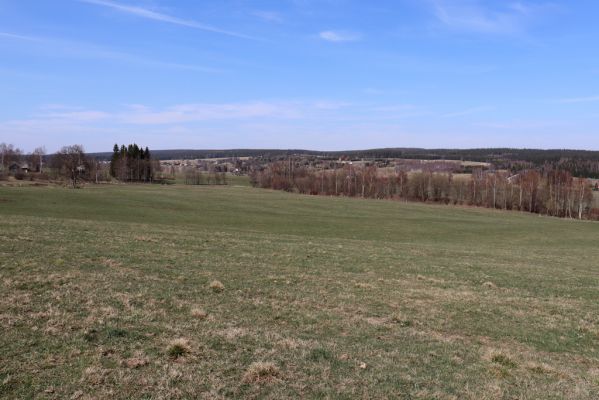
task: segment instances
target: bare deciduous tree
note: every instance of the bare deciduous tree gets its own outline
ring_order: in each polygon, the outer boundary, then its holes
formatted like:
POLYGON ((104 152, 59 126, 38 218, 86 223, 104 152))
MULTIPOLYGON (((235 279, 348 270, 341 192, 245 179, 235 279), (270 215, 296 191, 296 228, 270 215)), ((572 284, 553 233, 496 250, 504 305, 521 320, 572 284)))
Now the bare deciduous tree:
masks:
POLYGON ((70 180, 73 188, 76 188, 78 183, 82 177, 84 177, 87 170, 87 165, 86 156, 83 147, 80 145, 73 145, 69 146, 65 146, 54 155, 53 160, 54 165, 60 172, 64 176, 70 180))
POLYGON ((37 148, 31 153, 30 158, 30 168, 35 171, 42 173, 43 171, 43 157, 45 156, 46 152, 45 147, 42 146, 37 148))

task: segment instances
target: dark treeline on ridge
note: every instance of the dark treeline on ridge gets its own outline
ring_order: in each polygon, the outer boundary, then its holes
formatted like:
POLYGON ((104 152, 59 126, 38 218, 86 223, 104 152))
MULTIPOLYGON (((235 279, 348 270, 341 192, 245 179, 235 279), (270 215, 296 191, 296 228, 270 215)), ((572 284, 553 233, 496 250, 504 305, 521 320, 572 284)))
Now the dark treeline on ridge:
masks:
POLYGON ((509 173, 505 171, 476 169, 468 179, 448 173, 436 173, 432 171, 408 172, 398 169, 394 171, 381 171, 374 166, 355 166, 350 163, 332 163, 329 169, 314 169, 306 168, 291 161, 273 163, 260 170, 255 170, 250 177, 254 186, 313 195, 342 196, 381 199, 398 199, 412 201, 474 206, 508 210, 515 210, 560 217, 584 219, 599 219, 599 210, 593 208, 593 196, 591 182, 583 178, 574 178, 569 172, 548 167, 540 170, 532 169, 509 173))
MULTIPOLYGON (((556 149, 552 150, 497 148, 477 149, 432 149, 410 148, 383 148, 379 149, 340 151, 317 151, 297 149, 242 149, 220 150, 153 150, 153 157, 158 160, 224 158, 245 157, 262 158, 268 161, 276 161, 295 155, 310 155, 328 159, 334 159, 345 158, 349 160, 368 159, 374 160, 387 158, 433 160, 464 160, 491 163, 498 169, 523 170, 547 165, 570 172, 574 177, 599 178, 599 151, 556 149)), ((99 159, 110 160, 112 153, 97 153, 91 155, 99 159)))

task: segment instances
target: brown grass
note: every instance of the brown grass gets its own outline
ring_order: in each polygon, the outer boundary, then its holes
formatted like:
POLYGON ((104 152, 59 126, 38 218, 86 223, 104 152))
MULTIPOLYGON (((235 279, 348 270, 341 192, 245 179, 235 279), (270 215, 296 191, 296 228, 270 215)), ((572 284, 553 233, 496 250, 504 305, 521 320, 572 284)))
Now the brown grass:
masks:
POLYGON ((167 353, 171 358, 176 359, 181 357, 187 354, 191 353, 191 347, 188 340, 184 338, 177 338, 179 339, 172 340, 169 344, 167 348, 167 353))
POLYGON ((133 369, 139 368, 148 364, 149 362, 147 358, 139 357, 131 357, 133 358, 129 358, 122 361, 122 365, 128 368, 133 369))
POLYGON ((213 292, 220 292, 224 291, 225 287, 223 283, 217 280, 215 280, 210 283, 209 288, 212 289, 213 292))
POLYGON ((255 362, 250 365, 244 374, 242 380, 243 382, 248 384, 255 383, 257 384, 268 383, 278 380, 281 374, 279 369, 274 363, 268 362, 255 362))
POLYGON ((191 315, 195 318, 202 320, 206 319, 208 316, 208 314, 204 309, 200 308, 193 308, 191 311, 191 315))

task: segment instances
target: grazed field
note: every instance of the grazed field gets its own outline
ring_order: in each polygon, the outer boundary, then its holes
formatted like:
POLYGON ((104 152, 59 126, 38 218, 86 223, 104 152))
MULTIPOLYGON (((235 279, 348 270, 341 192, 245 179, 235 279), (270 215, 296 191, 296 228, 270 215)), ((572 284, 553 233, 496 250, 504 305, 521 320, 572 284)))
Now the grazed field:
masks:
POLYGON ((0 188, 0 397, 5 398, 267 398, 580 399, 596 399, 599 395, 599 224, 485 210, 368 200, 300 196, 242 187, 138 186, 89 187, 81 190, 50 188, 0 188))

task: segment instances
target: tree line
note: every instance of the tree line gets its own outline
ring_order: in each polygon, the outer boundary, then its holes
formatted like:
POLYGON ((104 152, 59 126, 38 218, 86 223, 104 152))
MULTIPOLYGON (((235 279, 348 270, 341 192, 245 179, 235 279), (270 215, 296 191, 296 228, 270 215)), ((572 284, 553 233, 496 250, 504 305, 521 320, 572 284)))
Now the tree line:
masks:
POLYGON ((148 146, 144 149, 135 144, 119 147, 115 145, 112 159, 109 163, 97 160, 95 157, 89 156, 81 145, 75 145, 65 146, 55 153, 47 155, 44 148, 40 147, 28 154, 11 144, 0 143, 0 179, 6 179, 9 175, 19 180, 55 180, 68 181, 72 187, 76 187, 82 182, 108 182, 114 178, 126 182, 154 182, 156 173, 160 171, 160 165, 158 161, 153 159, 148 146))
POLYGON ((24 163, 30 171, 43 172, 44 156, 45 158, 46 152, 45 147, 39 147, 29 154, 25 154, 22 150, 12 144, 0 143, 0 172, 5 172, 10 170, 14 166, 23 166, 24 163))
POLYGON ((296 165, 292 160, 282 162, 275 162, 261 169, 254 170, 251 174, 252 184, 258 187, 297 192, 303 194, 356 197, 378 199, 399 199, 413 201, 476 206, 507 210, 516 210, 559 217, 599 219, 599 210, 593 208, 593 195, 591 182, 586 179, 573 177, 570 172, 557 169, 530 169, 511 174, 507 172, 475 169, 470 177, 424 170, 417 172, 410 172, 399 169, 389 171, 379 169, 375 166, 356 166, 350 163, 334 164, 333 169, 314 169, 296 165))
MULTIPOLYGON (((382 148, 378 149, 343 151, 317 151, 297 149, 242 149, 220 150, 158 150, 154 152, 154 158, 163 160, 174 159, 238 158, 245 157, 271 162, 295 156, 304 157, 314 157, 321 160, 334 161, 342 158, 355 161, 360 160, 386 160, 393 159, 416 160, 465 160, 492 163, 497 169, 524 170, 549 166, 570 172, 573 176, 591 178, 599 178, 599 151, 557 149, 551 150, 498 148, 464 149, 432 149, 410 148, 382 148)), ((113 153, 98 153, 93 156, 102 160, 109 160, 113 153)))
POLYGON ((187 185, 227 185, 227 176, 225 172, 221 172, 215 169, 209 171, 204 173, 196 168, 186 168, 184 172, 184 183, 187 185))

